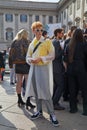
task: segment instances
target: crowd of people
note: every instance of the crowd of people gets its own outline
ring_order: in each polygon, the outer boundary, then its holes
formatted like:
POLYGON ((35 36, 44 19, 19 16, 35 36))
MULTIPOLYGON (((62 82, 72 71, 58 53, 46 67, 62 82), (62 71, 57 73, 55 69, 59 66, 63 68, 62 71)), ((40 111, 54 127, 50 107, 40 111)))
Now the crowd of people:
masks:
MULTIPOLYGON (((9 51, 9 56, 10 78, 10 84, 13 85, 16 83, 16 90, 18 98, 17 102, 19 107, 24 106, 28 109, 28 107, 33 108, 37 108, 35 114, 31 115, 31 119, 33 120, 43 116, 43 110, 42 106, 43 100, 45 104, 51 121, 54 126, 59 126, 59 122, 56 117, 55 112, 55 110, 63 110, 66 108, 59 102, 62 96, 64 101, 69 101, 70 113, 76 113, 78 110, 78 102, 77 97, 80 90, 83 101, 83 115, 87 116, 87 62, 86 60, 87 56, 87 24, 85 24, 84 29, 77 28, 76 26, 72 26, 68 32, 64 36, 64 29, 62 28, 58 28, 54 30, 54 36, 53 38, 49 38, 47 34, 47 31, 43 30, 43 26, 41 22, 39 21, 33 23, 32 22, 31 28, 34 35, 34 37, 32 41, 31 42, 28 38, 28 32, 24 29, 20 30, 14 38, 9 51), (36 106, 31 103, 31 97, 35 97, 36 105, 36 106), (24 96, 26 100, 26 102, 23 101, 22 96, 24 96)), ((2 59, 3 57, 1 53, 0 54, 0 75, 1 73, 1 68, 5 68, 4 63, 3 64, 2 59)), ((3 107, 1 106, 0 106, 1 109, 3 107)))

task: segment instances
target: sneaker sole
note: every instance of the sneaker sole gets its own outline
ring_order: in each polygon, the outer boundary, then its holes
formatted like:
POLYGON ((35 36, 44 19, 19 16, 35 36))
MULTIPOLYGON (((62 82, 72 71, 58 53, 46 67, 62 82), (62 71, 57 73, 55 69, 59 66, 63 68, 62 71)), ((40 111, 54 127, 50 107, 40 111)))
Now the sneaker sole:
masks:
POLYGON ((34 120, 42 117, 44 115, 39 115, 38 117, 32 118, 31 116, 31 120, 34 120))
POLYGON ((55 124, 51 121, 53 120, 50 120, 53 125, 53 126, 57 127, 61 125, 58 123, 59 124, 55 124))
POLYGON ((57 127, 61 125, 59 124, 55 124, 54 125, 52 122, 53 126, 57 127))

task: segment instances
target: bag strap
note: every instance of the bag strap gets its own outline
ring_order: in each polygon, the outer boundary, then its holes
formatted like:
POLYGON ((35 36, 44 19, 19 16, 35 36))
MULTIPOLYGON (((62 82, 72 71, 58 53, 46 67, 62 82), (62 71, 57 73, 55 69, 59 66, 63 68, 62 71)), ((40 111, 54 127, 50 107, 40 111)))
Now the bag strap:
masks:
POLYGON ((33 51, 33 54, 39 46, 42 42, 39 42, 35 47, 33 51))

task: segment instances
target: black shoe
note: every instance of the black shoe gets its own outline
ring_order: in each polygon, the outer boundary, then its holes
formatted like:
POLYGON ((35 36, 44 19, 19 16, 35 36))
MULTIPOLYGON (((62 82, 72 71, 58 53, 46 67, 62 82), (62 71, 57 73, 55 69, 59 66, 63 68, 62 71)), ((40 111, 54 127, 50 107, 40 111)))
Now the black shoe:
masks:
POLYGON ((20 107, 25 105, 25 102, 22 100, 18 100, 18 106, 20 107))
POLYGON ((65 107, 62 106, 58 104, 57 104, 55 105, 54 106, 54 110, 65 110, 65 107))
POLYGON ((14 85, 13 81, 12 83, 11 81, 10 85, 14 85))
POLYGON ((36 107, 35 105, 31 104, 31 102, 26 102, 26 109, 28 109, 28 107, 32 108, 32 109, 36 107))
POLYGON ((41 112, 39 111, 35 113, 31 116, 31 118, 32 120, 42 117, 42 110, 41 112))
POLYGON ((18 96, 18 106, 20 107, 25 105, 25 103, 22 99, 21 94, 17 94, 18 96))
POLYGON ((18 106, 20 107, 25 105, 25 103, 22 99, 21 94, 17 94, 18 96, 18 106))
POLYGON ((71 113, 75 113, 79 110, 77 109, 73 110, 68 111, 71 113))
POLYGON ((36 107, 36 106, 31 103, 30 101, 30 97, 28 97, 26 103, 26 109, 28 109, 28 107, 32 108, 32 109, 36 107))
POLYGON ((59 126, 59 124, 58 120, 57 120, 55 115, 50 115, 50 119, 54 127, 55 126, 59 126))
POLYGON ((2 109, 2 106, 0 104, 0 109, 2 109))
POLYGON ((82 115, 87 116, 87 113, 83 112, 82 115))
POLYGON ((17 81, 14 82, 17 83, 17 81))

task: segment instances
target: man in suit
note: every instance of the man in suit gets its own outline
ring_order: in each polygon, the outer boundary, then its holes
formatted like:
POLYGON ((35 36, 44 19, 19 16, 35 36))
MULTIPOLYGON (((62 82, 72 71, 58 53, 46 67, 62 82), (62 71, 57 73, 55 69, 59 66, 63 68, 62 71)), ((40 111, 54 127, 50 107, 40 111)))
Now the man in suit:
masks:
POLYGON ((65 108, 59 104, 59 101, 63 92, 64 86, 64 69, 62 59, 63 53, 63 49, 61 45, 61 41, 63 37, 63 35, 64 33, 62 28, 58 29, 57 28, 54 32, 54 35, 55 37, 52 42, 53 42, 53 43, 55 50, 55 59, 53 61, 53 79, 54 81, 53 80, 54 84, 53 98, 52 96, 54 108, 56 110, 64 110, 65 108))

